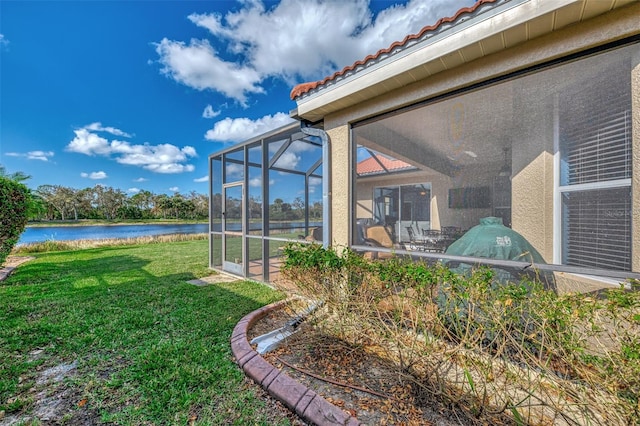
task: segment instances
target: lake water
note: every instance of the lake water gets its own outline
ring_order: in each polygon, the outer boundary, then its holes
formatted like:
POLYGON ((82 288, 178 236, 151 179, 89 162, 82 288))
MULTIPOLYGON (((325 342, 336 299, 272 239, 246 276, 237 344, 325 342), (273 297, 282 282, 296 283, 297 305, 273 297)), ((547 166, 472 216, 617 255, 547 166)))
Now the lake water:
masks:
MULTIPOLYGON (((151 224, 117 225, 104 226, 100 225, 90 226, 63 226, 27 227, 19 239, 18 244, 50 241, 64 241, 92 239, 131 238, 146 236, 177 234, 209 233, 209 224, 205 223, 197 224, 151 224)), ((295 230, 304 228, 304 222, 283 222, 272 224, 271 230, 295 230)), ((252 223, 249 227, 253 230, 260 229, 261 223, 252 223)), ((240 230, 240 224, 229 224, 230 229, 240 230)), ((310 222, 308 226, 321 226, 323 222, 310 222)), ((220 224, 214 224, 214 231, 220 231, 220 224)))
POLYGON ((40 227, 30 227, 26 228, 19 240, 18 244, 25 243, 42 242, 50 240, 61 241, 92 239, 131 238, 146 236, 177 234, 183 234, 206 233, 209 231, 209 225, 205 223, 203 224, 151 224, 135 225, 85 226, 62 226, 40 227))

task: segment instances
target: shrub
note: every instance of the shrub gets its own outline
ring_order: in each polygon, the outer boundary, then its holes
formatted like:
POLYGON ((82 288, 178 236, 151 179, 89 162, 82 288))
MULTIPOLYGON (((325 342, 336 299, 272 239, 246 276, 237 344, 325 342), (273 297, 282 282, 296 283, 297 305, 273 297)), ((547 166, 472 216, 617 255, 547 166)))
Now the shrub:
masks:
POLYGON ((314 245, 291 245, 285 249, 283 275, 297 285, 298 291, 307 297, 325 301, 326 320, 316 323, 321 330, 357 345, 363 342, 396 365, 398 376, 410 379, 416 393, 425 398, 442 398, 465 409, 470 416, 491 421, 491 416, 508 413, 517 424, 586 424, 619 425, 640 424, 640 293, 635 282, 630 282, 630 288, 611 289, 597 296, 586 294, 557 294, 531 278, 505 283, 491 268, 479 267, 464 276, 456 274, 440 263, 432 264, 398 256, 384 261, 368 261, 346 248, 340 253, 314 245))
POLYGON ((0 264, 2 264, 17 242, 27 223, 28 217, 28 212, 31 198, 29 189, 24 185, 7 178, 0 176, 0 264))

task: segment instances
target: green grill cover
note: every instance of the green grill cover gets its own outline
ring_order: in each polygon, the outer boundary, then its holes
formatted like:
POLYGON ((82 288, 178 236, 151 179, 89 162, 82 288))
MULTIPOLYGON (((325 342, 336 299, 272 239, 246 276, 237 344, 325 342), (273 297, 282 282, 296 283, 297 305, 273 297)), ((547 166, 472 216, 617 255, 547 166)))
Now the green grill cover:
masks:
POLYGON ((448 247, 445 253, 450 255, 479 257, 506 260, 511 260, 538 263, 545 263, 542 257, 532 245, 521 235, 515 231, 503 225, 501 218, 495 217, 486 217, 479 220, 480 224, 473 227, 457 240, 448 247))

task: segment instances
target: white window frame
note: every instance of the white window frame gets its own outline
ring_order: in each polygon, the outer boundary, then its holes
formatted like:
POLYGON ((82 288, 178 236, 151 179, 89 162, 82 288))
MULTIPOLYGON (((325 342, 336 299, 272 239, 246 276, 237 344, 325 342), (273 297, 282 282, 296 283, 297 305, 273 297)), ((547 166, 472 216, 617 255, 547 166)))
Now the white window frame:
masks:
POLYGON ((563 239, 562 202, 562 194, 574 192, 605 189, 630 188, 632 183, 632 178, 621 179, 570 185, 561 185, 561 158, 560 135, 559 102, 559 96, 556 94, 554 101, 553 133, 554 143, 554 155, 553 159, 554 165, 554 194, 553 215, 554 219, 553 228, 553 264, 562 265, 564 243, 563 239))

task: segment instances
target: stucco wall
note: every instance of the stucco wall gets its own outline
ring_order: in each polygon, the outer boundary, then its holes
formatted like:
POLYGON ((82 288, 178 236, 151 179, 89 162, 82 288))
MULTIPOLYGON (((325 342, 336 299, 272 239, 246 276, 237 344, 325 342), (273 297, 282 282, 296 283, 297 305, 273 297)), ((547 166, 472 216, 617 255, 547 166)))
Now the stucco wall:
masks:
POLYGON ((330 141, 331 159, 331 187, 330 191, 331 207, 331 245, 336 247, 349 245, 349 230, 351 214, 351 195, 350 191, 351 161, 351 157, 349 139, 349 126, 344 125, 326 129, 330 141))
POLYGON ((519 135, 519 139, 513 141, 512 158, 512 228, 525 237, 539 252, 548 263, 553 262, 553 210, 554 176, 553 171, 554 133, 553 135, 555 110, 553 98, 542 101, 542 105, 528 105, 524 102, 517 106, 528 119, 519 121, 520 126, 515 133, 519 135))

